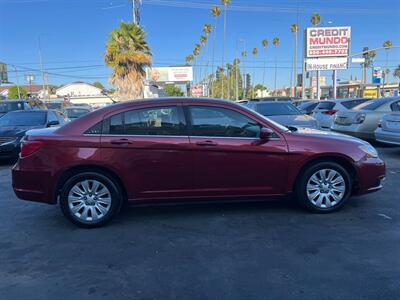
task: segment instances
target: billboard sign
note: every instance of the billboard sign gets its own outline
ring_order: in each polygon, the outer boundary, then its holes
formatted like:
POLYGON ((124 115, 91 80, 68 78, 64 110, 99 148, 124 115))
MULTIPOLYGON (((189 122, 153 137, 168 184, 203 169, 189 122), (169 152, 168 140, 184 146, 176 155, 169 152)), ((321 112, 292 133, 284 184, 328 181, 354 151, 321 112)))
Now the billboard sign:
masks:
POLYGON ((182 66, 184 67, 164 67, 150 68, 146 68, 146 80, 154 82, 188 82, 193 80, 193 67, 182 66))
POLYGON ((309 71, 315 71, 322 70, 320 71, 328 70, 332 70, 347 69, 348 67, 348 62, 347 57, 340 57, 336 58, 321 58, 320 59, 316 58, 306 59, 306 70, 309 71))
POLYGON ((346 57, 349 55, 350 49, 351 27, 345 26, 347 27, 317 27, 307 28, 306 33, 306 57, 314 58, 317 57, 346 57))
POLYGON ((381 67, 374 67, 373 70, 372 79, 372 83, 375 84, 380 84, 382 80, 382 75, 384 74, 382 74, 383 72, 381 67))

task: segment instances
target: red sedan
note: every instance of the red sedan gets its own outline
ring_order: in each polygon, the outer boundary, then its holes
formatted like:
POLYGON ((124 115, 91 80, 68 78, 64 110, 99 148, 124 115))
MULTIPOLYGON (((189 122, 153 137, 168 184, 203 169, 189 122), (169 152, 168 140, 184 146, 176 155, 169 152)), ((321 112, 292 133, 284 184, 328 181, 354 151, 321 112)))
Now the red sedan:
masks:
POLYGON ((98 110, 57 129, 52 128, 28 132, 23 142, 19 160, 12 170, 13 187, 17 196, 22 199, 53 204, 59 202, 63 212, 68 219, 83 227, 95 227, 103 225, 117 214, 125 201, 132 203, 178 201, 205 199, 274 198, 294 193, 301 204, 313 212, 331 212, 341 207, 351 195, 362 194, 378 190, 385 175, 385 166, 374 148, 366 142, 348 136, 307 129, 286 128, 246 108, 227 101, 204 99, 159 99, 127 102, 114 105, 98 110))

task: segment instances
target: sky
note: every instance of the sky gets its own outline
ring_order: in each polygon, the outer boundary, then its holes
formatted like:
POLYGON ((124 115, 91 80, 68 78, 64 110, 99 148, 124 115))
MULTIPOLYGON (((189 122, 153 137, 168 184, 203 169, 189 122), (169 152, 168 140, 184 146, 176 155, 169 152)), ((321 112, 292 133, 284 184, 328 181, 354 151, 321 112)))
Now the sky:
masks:
MULTIPOLYGON (((132 21, 131 7, 128 0, 0 0, 0 61, 9 64, 9 81, 15 82, 24 83, 24 75, 31 73, 36 75, 35 83, 42 84, 40 69, 39 44, 41 49, 44 69, 49 72, 49 84, 63 84, 75 81, 93 82, 98 80, 108 87, 108 77, 111 70, 104 66, 103 59, 104 51, 109 32, 118 26, 121 21, 132 21)), ((245 67, 252 76, 254 67, 255 83, 263 83, 263 73, 262 69, 264 56, 261 45, 262 39, 266 39, 271 43, 266 52, 267 62, 265 85, 270 88, 274 85, 274 62, 277 61, 277 87, 289 86, 293 53, 293 36, 289 29, 291 24, 298 23, 301 31, 310 25, 310 17, 315 11, 321 15, 323 26, 352 26, 351 53, 359 53, 365 45, 371 48, 381 47, 385 40, 391 40, 393 45, 400 46, 400 0, 394 0, 267 0, 233 0, 227 12, 227 32, 225 62, 232 62, 236 55, 243 51, 244 45, 240 40, 245 40, 246 48, 249 54, 245 67), (276 49, 271 45, 274 37, 280 37, 280 45, 276 49), (255 46, 260 51, 255 60, 250 53, 255 46)), ((153 66, 169 66, 183 64, 202 34, 203 25, 214 21, 210 13, 211 6, 221 2, 216 0, 144 0, 141 9, 141 24, 147 34, 147 40, 153 52, 153 66)), ((349 70, 338 72, 338 78, 343 81, 361 77, 360 64, 351 64, 349 70)), ((216 51, 216 65, 221 63, 223 17, 218 19, 216 51)), ((388 66, 393 69, 400 64, 400 49, 391 49, 388 53, 388 66)), ((379 51, 374 65, 385 67, 386 51, 379 51)), ((302 54, 302 40, 298 46, 299 60, 302 54)), ((331 81, 331 72, 325 72, 327 83, 331 81)), ((297 72, 301 72, 301 62, 299 61, 297 72)), ((210 46, 214 42, 210 38, 210 46)))

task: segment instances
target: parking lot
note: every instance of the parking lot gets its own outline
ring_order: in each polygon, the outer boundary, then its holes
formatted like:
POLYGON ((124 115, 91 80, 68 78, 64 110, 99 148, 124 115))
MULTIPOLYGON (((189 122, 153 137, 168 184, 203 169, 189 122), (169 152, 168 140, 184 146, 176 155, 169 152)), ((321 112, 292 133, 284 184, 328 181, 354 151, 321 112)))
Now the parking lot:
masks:
POLYGON ((79 229, 63 217, 58 207, 17 200, 11 188, 10 164, 4 161, 0 167, 0 189, 1 193, 0 212, 0 299, 374 299, 400 299, 400 147, 377 147, 387 166, 387 178, 383 191, 352 199, 343 209, 336 213, 325 215, 311 214, 300 209, 289 200, 251 203, 189 205, 128 208, 107 227, 91 230, 79 229))

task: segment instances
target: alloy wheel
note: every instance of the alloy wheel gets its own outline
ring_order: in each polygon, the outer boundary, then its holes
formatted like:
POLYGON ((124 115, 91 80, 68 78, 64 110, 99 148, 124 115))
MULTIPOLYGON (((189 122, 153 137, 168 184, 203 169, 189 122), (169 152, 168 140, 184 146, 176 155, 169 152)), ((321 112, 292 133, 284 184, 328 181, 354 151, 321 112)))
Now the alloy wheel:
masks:
POLYGON ((109 190, 102 182, 95 180, 85 180, 77 183, 70 189, 68 196, 68 206, 73 216, 78 219, 85 222, 90 222, 97 221, 105 217, 111 208, 112 198, 109 190))
POLYGON ((317 171, 312 175, 308 181, 306 189, 307 193, 308 200, 315 206, 319 208, 330 208, 335 206, 344 198, 346 191, 346 185, 345 181, 343 177, 338 171, 331 169, 322 169, 317 171))

